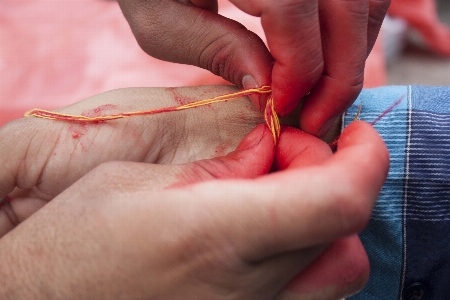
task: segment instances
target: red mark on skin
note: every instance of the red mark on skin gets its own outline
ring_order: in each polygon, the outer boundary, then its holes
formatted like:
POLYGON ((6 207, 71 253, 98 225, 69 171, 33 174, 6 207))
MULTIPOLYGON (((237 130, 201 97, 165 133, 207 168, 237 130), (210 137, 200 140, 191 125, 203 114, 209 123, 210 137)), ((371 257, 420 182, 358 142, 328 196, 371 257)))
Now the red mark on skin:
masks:
POLYGON ((166 92, 167 90, 172 96, 172 97, 180 106, 183 105, 197 101, 199 100, 197 99, 196 99, 179 94, 176 88, 169 87, 171 88, 166 88, 166 92))
POLYGON ((78 142, 82 150, 85 150, 85 147, 80 138, 84 136, 87 133, 88 129, 88 124, 82 124, 84 123, 79 124, 77 123, 73 123, 75 124, 70 124, 68 128, 68 131, 71 132, 71 136, 73 139, 77 139, 79 140, 78 142))
POLYGON ((106 115, 107 114, 103 114, 107 111, 112 110, 116 108, 116 105, 110 104, 106 104, 97 107, 93 109, 88 110, 81 113, 82 116, 92 117, 96 117, 104 115, 106 115))
MULTIPOLYGON (((106 114, 105 112, 116 109, 116 105, 110 104, 104 104, 106 105, 101 105, 93 109, 88 110, 81 113, 81 115, 89 117, 96 117, 101 116, 106 114)), ((88 128, 86 123, 78 122, 73 123, 75 124, 70 124, 68 129, 71 134, 72 138, 75 139, 81 138, 83 136, 87 133, 88 128)), ((80 143, 83 150, 84 150, 84 146, 80 143)), ((93 123, 95 124, 100 123, 101 121, 97 122, 93 123)))
POLYGON ((70 124, 68 128, 69 132, 71 132, 71 136, 75 139, 83 136, 87 131, 87 125, 85 124, 70 124))

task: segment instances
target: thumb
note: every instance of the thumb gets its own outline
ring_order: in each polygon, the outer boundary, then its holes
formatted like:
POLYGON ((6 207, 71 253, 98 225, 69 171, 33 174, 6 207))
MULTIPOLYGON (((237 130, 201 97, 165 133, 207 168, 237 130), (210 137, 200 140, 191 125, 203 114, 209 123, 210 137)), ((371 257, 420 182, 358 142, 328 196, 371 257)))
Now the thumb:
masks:
POLYGON ((373 206, 387 175, 389 163, 389 157, 385 144, 378 134, 369 124, 362 122, 354 122, 346 128, 341 136, 336 154, 319 164, 301 168, 291 168, 249 181, 242 180, 220 181, 199 184, 186 191, 186 197, 217 199, 215 204, 230 207, 239 207, 238 211, 234 210, 233 214, 221 216, 231 226, 226 229, 233 232, 238 253, 247 260, 254 261, 280 254, 332 242, 338 239, 355 234, 364 228, 369 220, 373 206), (246 206, 240 206, 245 201, 246 206), (221 191, 228 191, 224 195, 221 191))
MULTIPOLYGON (((187 4, 175 0, 161 1, 123 1, 119 2, 124 13, 141 48, 147 53, 153 57, 168 61, 193 65, 206 69, 240 87, 253 88, 269 84, 270 78, 272 58, 263 41, 254 33, 248 30, 239 23, 215 13, 213 9, 204 9, 201 5, 187 4)), ((252 101, 260 108, 259 99, 253 97, 252 101)))
POLYGON ((272 164, 274 153, 273 139, 270 131, 266 125, 259 125, 244 138, 235 150, 227 155, 206 160, 202 160, 195 162, 179 166, 180 170, 175 177, 177 181, 169 187, 179 187, 203 181, 214 179, 249 178, 254 178, 268 173, 272 164))
POLYGON ((337 296, 344 297, 359 291, 364 286, 368 279, 369 273, 369 261, 363 245, 357 235, 352 236, 336 241, 326 250, 312 263, 289 283, 286 288, 278 299, 336 299, 337 296))
MULTIPOLYGON (((183 186, 198 182, 222 178, 253 178, 267 173, 271 166, 274 154, 273 138, 268 128, 264 125, 259 125, 246 136, 239 145, 236 150, 224 156, 181 165, 163 165, 129 162, 109 162, 102 164, 80 179, 86 183, 98 182, 95 192, 99 192, 104 199, 109 193, 117 193, 117 186, 126 186, 132 189, 138 189, 144 186, 151 190, 183 186)), ((4 205, 0 207, 0 237, 40 209, 47 202, 40 199, 19 196, 11 199, 4 205)))
POLYGON ((116 161, 104 163, 93 170, 81 179, 88 184, 95 182, 101 183, 95 191, 104 196, 105 194, 117 192, 117 186, 126 186, 128 190, 140 190, 144 186, 146 190, 155 191, 180 187, 200 182, 218 179, 245 178, 254 178, 264 174, 268 173, 272 164, 274 153, 273 137, 266 125, 260 125, 255 128, 245 137, 234 151, 224 156, 178 165, 153 164, 145 163, 116 161))

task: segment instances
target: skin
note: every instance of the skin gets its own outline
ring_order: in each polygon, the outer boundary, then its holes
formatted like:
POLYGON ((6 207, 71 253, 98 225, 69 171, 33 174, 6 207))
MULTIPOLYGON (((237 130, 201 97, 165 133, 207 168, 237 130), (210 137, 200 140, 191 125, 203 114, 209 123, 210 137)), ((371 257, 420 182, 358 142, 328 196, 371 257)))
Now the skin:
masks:
MULTIPOLYGON (((243 99, 220 105, 150 117, 126 119, 78 128, 71 124, 33 118, 22 119, 8 124, 0 129, 0 197, 8 195, 13 199, 0 209, 0 253, 2 285, 0 291, 1 299, 312 299, 334 299, 348 295, 362 288, 368 275, 367 257, 356 235, 369 220, 372 207, 387 174, 389 158, 384 143, 369 124, 356 122, 343 131, 336 154, 332 154, 327 144, 312 136, 291 127, 283 127, 278 146, 274 147, 271 133, 262 122, 262 115, 252 108, 248 99, 243 99), (225 149, 228 154, 218 157, 214 149, 225 149), (326 280, 316 280, 333 270, 326 280), (348 270, 344 278, 337 270, 348 270), (74 139, 73 130, 80 134, 74 139), (312 289, 308 282, 316 282, 312 289)), ((132 110, 168 106, 174 103, 173 91, 146 88, 118 90, 96 96, 61 110, 66 113, 94 113, 101 107, 113 110, 132 110)), ((200 99, 234 91, 232 87, 177 88, 179 95, 200 99)))
MULTIPOLYGON (((174 62, 195 65, 206 69, 240 87, 251 88, 271 84, 277 113, 283 116, 289 114, 299 103, 302 98, 309 93, 300 114, 300 128, 306 132, 322 137, 326 134, 336 120, 354 101, 362 88, 365 61, 373 46, 390 2, 389 0, 279 0, 229 0, 237 7, 248 14, 259 17, 267 39, 267 47, 256 34, 248 30, 239 23, 221 16, 218 12, 217 0, 161 0, 155 1, 119 0, 120 5, 141 48, 153 57, 174 62)), ((266 105, 256 97, 251 99, 258 108, 262 108, 266 105)))

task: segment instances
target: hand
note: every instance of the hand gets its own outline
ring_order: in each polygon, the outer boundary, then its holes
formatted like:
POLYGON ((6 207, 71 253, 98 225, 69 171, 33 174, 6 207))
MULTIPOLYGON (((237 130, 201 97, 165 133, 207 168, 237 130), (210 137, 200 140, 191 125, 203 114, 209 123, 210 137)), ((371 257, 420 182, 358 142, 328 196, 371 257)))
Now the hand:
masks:
MULTIPOLYGON (((3 279, 2 298, 69 299, 272 299, 277 295, 282 299, 291 299, 303 290, 293 282, 288 291, 283 292, 284 286, 301 271, 332 241, 355 233, 362 229, 370 217, 371 209, 387 173, 388 156, 383 142, 368 124, 356 122, 347 128, 341 136, 337 153, 332 156, 326 144, 294 129, 284 129, 275 154, 275 168, 285 170, 252 179, 215 180, 184 186, 186 176, 177 176, 154 164, 119 162, 103 164, 91 171, 59 195, 52 201, 0 240, 0 275, 3 279), (178 188, 156 190, 152 188, 155 177, 164 178, 176 179, 178 188)), ((237 149, 242 154, 247 151, 236 163, 227 165, 225 172, 242 167, 260 169, 249 157, 273 157, 272 137, 262 124, 249 134, 237 149)), ((356 291, 362 285, 360 266, 353 265, 344 279, 346 285, 323 290, 320 299, 335 299, 356 291)), ((196 177, 202 177, 205 172, 195 172, 196 177)))
MULTIPOLYGON (((149 54, 157 58, 169 61, 194 65, 207 69, 241 87, 248 88, 271 84, 277 112, 283 115, 290 113, 307 93, 311 92, 304 104, 300 116, 300 128, 309 133, 320 136, 325 135, 336 119, 356 98, 362 87, 365 61, 373 46, 391 0, 334 1, 322 0, 313 1, 299 0, 272 1, 268 0, 231 0, 238 8, 251 15, 260 17, 267 39, 268 49, 257 35, 249 31, 240 24, 217 14, 218 9, 217 0, 167 0, 153 1, 119 0, 120 5, 128 21, 141 48, 149 54)), ((251 98, 257 107, 264 107, 265 103, 258 103, 258 98, 251 98)))
MULTIPOLYGON (((91 170, 105 162, 116 161, 142 162, 161 165, 167 171, 169 164, 174 165, 170 170, 177 177, 184 168, 178 165, 225 155, 235 149, 244 136, 258 124, 264 122, 262 116, 247 99, 243 98, 225 104, 221 103, 189 110, 150 116, 119 120, 98 124, 79 124, 53 121, 35 118, 24 118, 8 124, 0 129, 0 199, 7 194, 14 200, 0 210, 0 236, 6 233, 91 170)), ((146 110, 154 108, 170 106, 234 92, 236 87, 210 87, 178 88, 140 88, 116 90, 95 96, 60 110, 66 113, 91 115, 110 114, 127 111, 146 110)), ((242 171, 235 170, 236 174, 228 173, 223 176, 250 177, 266 173, 270 167, 272 158, 262 157, 267 163, 266 169, 251 168, 242 171)), ((152 179, 152 187, 156 189, 173 184, 175 179, 167 176, 163 177, 156 174, 152 179)), ((207 169, 206 163, 201 162, 190 166, 193 173, 202 171, 202 165, 207 169)), ((213 177, 214 171, 208 176, 213 177)))

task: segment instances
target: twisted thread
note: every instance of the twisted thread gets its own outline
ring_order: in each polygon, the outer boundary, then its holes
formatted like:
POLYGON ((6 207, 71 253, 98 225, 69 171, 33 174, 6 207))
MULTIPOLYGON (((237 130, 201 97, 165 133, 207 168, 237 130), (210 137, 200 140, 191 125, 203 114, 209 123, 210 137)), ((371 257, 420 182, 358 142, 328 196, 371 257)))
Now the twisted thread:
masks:
MULTIPOLYGON (((25 113, 25 117, 30 117, 32 116, 52 120, 83 123, 96 123, 138 116, 145 116, 169 112, 185 110, 211 104, 220 102, 224 102, 235 99, 254 94, 271 94, 271 86, 263 86, 259 88, 248 89, 237 92, 198 101, 179 106, 174 106, 149 110, 143 111, 127 112, 101 116, 92 117, 79 115, 64 114, 36 108, 25 113)), ((269 96, 265 109, 264 115, 267 125, 271 131, 274 139, 276 145, 280 135, 280 125, 278 116, 274 108, 273 97, 269 96)))

